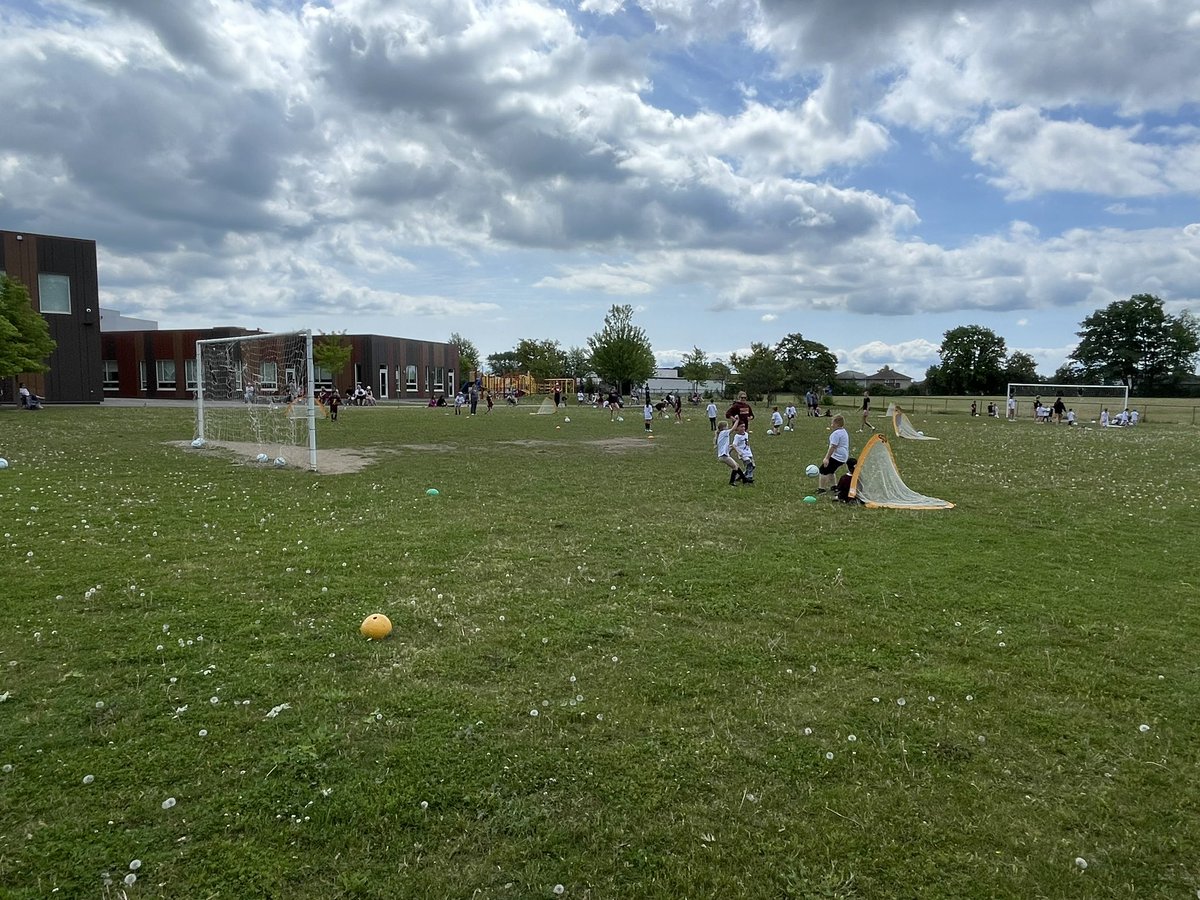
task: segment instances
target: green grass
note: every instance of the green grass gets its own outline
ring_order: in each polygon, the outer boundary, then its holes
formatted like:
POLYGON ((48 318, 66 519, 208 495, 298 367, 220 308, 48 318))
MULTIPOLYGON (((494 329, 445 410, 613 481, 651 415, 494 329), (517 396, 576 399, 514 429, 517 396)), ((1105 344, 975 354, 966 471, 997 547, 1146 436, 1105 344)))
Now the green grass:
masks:
POLYGON ((612 424, 604 412, 570 409, 571 423, 503 408, 473 419, 420 408, 347 409, 337 427, 320 422, 321 446, 368 448, 377 460, 356 475, 313 475, 170 445, 193 436, 188 409, 50 408, 39 414, 0 412, 0 517, 4 538, 0 650, 0 790, 0 896, 83 897, 551 897, 559 884, 568 898, 1194 897, 1200 885, 1198 603, 1200 448, 1193 427, 1165 425, 1102 431, 914 413, 914 422, 940 443, 891 442, 908 485, 959 504, 953 511, 914 513, 799 502, 815 485, 802 472, 824 449, 824 424, 802 418, 795 434, 754 436, 759 484, 729 489, 701 411, 644 439, 639 410, 612 424), (362 639, 357 625, 370 612, 387 613, 396 631, 382 643, 362 639), (143 862, 132 888, 121 883, 135 857, 143 862))

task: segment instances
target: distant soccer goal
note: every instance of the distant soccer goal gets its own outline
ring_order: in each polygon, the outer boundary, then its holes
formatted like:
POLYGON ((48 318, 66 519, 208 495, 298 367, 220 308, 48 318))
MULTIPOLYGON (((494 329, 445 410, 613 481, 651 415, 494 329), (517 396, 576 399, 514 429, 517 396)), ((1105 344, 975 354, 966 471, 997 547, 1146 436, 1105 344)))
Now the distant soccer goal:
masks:
POLYGON ((317 469, 316 414, 311 330, 197 341, 196 433, 198 441, 252 444, 261 458, 295 463, 306 458, 311 471, 317 469))
MULTIPOLYGON (((1052 406, 1056 398, 1060 396, 1068 409, 1074 409, 1079 419, 1085 421, 1097 419, 1105 407, 1114 415, 1129 406, 1129 388, 1125 385, 1073 384, 1040 384, 1008 383, 1006 397, 1014 397, 1017 401, 1017 416, 1033 419, 1034 413, 1033 401, 1039 396, 1045 406, 1052 406)), ((1005 416, 1006 405, 1002 404, 1000 415, 1005 416)))

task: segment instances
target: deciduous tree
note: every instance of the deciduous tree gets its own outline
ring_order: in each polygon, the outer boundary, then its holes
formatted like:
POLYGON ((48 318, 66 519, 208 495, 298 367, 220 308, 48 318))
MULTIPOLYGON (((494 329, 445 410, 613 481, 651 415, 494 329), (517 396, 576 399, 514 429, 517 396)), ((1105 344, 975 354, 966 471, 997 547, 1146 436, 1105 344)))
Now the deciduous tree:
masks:
POLYGON ((656 361, 649 341, 643 329, 632 324, 633 307, 629 305, 613 305, 605 318, 604 327, 588 339, 588 346, 591 353, 592 367, 599 376, 624 394, 632 384, 640 384, 648 379, 655 371, 656 361))
POLYGON ((683 356, 678 371, 679 375, 693 384, 693 387, 698 387, 699 382, 707 381, 711 373, 711 365, 704 351, 694 346, 691 352, 683 356))
POLYGON ((784 338, 775 346, 775 353, 783 367, 784 375, 784 384, 791 392, 799 394, 814 386, 830 384, 834 380, 837 369, 837 360, 827 346, 821 343, 805 339, 800 333, 791 333, 784 338))
POLYGON ((327 372, 330 379, 336 383, 336 379, 349 362, 352 355, 352 346, 349 342, 344 331, 323 334, 313 342, 313 360, 315 365, 319 366, 327 372))
POLYGON ((48 324, 41 314, 33 309, 27 287, 14 279, 0 275, 0 377, 8 377, 28 373, 41 373, 49 370, 48 359, 58 345, 50 336, 48 324))
POLYGON ((562 377, 566 365, 565 354, 561 349, 557 341, 549 340, 522 339, 518 342, 515 352, 521 369, 527 372, 538 380, 562 377))
POLYGON ((1004 339, 986 327, 973 325, 959 327, 945 331, 940 349, 941 365, 927 373, 927 379, 936 378, 940 384, 940 391, 947 393, 994 393, 1004 389, 1006 345, 1004 339))
POLYGON ((466 382, 474 372, 478 371, 480 367, 480 358, 478 349, 474 343, 457 332, 453 332, 447 343, 458 350, 459 358, 459 382, 466 382))
POLYGON ((1194 372, 1200 345, 1200 323, 1186 311, 1175 317, 1166 313, 1162 299, 1149 294, 1135 294, 1128 300, 1115 302, 1087 317, 1081 324, 1080 342, 1069 359, 1080 366, 1085 380, 1119 381, 1144 393, 1172 389, 1181 378, 1194 372))
POLYGON ((1027 383, 1034 383, 1039 380, 1036 361, 1031 355, 1022 351, 1013 351, 1008 357, 1005 367, 1005 377, 1008 382, 1027 383))
POLYGON ((488 355, 487 360, 489 371, 495 375, 507 375, 522 372, 520 359, 515 350, 509 350, 488 355))
POLYGON ((752 342, 749 355, 743 356, 731 354, 731 363, 737 371, 744 390, 751 396, 764 396, 769 403, 772 395, 783 386, 785 370, 772 348, 762 343, 752 342))

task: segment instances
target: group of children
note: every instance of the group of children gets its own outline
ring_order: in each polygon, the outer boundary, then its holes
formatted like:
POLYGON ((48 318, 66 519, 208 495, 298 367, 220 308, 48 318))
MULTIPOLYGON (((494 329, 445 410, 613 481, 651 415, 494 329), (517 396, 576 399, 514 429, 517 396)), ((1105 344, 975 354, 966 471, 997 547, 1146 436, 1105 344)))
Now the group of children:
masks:
MULTIPOLYGON (((850 487, 857 462, 850 454, 850 440, 843 416, 833 416, 828 446, 821 463, 817 468, 819 476, 818 495, 833 492, 836 500, 851 502, 850 487), (838 479, 837 472, 844 464, 848 471, 838 479)), ((714 443, 718 462, 730 469, 729 486, 753 485, 755 466, 753 452, 749 443, 748 422, 739 416, 731 427, 727 422, 717 422, 714 443)), ((768 433, 778 434, 784 420, 776 406, 772 414, 772 428, 768 433)), ((795 407, 789 407, 789 420, 794 419, 795 407)))

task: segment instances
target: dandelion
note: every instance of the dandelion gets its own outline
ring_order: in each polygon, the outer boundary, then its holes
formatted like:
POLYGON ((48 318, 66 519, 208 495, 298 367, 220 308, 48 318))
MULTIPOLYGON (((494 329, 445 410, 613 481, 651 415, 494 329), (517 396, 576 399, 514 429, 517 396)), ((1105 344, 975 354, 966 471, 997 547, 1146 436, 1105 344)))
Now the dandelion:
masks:
POLYGON ((163 801, 161 805, 161 809, 167 810, 173 808, 176 804, 176 799, 173 797, 169 797, 163 801))

